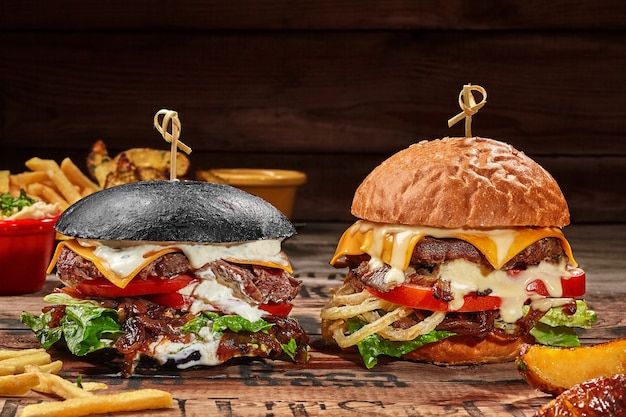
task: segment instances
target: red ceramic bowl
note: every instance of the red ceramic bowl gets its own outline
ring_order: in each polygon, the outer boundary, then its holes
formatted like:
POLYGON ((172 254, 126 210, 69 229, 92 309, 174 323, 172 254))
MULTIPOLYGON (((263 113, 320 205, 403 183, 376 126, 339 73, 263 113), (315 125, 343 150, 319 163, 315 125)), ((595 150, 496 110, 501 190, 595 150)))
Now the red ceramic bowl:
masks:
POLYGON ((53 227, 58 218, 57 217, 37 220, 0 220, 0 295, 10 295, 31 293, 39 291, 43 287, 46 277, 46 271, 50 261, 55 242, 56 233, 53 227))

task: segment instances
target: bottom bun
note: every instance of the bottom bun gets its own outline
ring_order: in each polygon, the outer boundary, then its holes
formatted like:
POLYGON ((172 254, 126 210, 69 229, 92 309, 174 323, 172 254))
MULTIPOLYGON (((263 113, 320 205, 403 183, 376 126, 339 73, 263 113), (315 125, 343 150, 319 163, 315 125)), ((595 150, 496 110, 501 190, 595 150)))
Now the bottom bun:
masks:
POLYGON ((486 363, 508 362, 514 360, 518 354, 520 347, 525 343, 534 343, 534 339, 531 335, 524 337, 511 340, 500 337, 494 334, 490 334, 487 338, 478 340, 469 336, 453 336, 434 343, 429 343, 407 354, 403 355, 404 359, 422 362, 427 362, 442 365, 464 365, 486 363))

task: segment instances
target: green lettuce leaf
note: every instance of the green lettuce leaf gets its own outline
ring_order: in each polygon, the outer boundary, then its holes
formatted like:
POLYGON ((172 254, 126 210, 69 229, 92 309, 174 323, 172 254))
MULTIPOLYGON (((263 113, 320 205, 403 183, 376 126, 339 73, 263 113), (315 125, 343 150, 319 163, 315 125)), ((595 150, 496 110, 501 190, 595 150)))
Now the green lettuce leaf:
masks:
POLYGON ((66 342, 68 348, 74 355, 81 356, 99 349, 111 347, 117 338, 123 333, 119 324, 117 312, 111 309, 78 305, 66 306, 66 314, 61 321, 63 329, 63 336, 66 342))
POLYGON ((577 307, 575 315, 566 314, 562 308, 551 308, 540 320, 530 332, 538 343, 551 346, 564 347, 571 347, 580 346, 580 341, 574 327, 587 329, 598 320, 595 312, 589 309, 586 303, 581 300, 576 300, 577 307))
POLYGON ((65 293, 52 293, 47 295, 43 299, 44 301, 52 304, 67 305, 81 305, 95 307, 101 307, 97 302, 93 300, 83 299, 78 299, 71 296, 65 293))
POLYGON ((117 338, 123 333, 119 324, 116 310, 103 308, 91 301, 75 299, 65 294, 54 294, 43 299, 64 305, 65 305, 65 314, 59 322, 59 326, 51 328, 47 324, 53 321, 51 312, 43 313, 39 317, 24 311, 19 318, 27 326, 32 329, 43 348, 48 348, 63 338, 69 350, 76 356, 82 356, 99 349, 111 347, 117 338))
POLYGON ((553 327, 562 326, 589 329, 593 323, 597 322, 597 316, 595 312, 589 309, 586 303, 581 300, 576 300, 576 311, 574 315, 566 314, 562 308, 552 308, 541 318, 540 322, 553 327))
POLYGON ((28 312, 22 312, 19 319, 28 327, 32 330, 40 343, 42 348, 48 349, 62 338, 62 327, 48 328, 48 322, 52 321, 52 316, 50 312, 45 313, 38 316, 28 312))
MULTIPOLYGON (((379 355, 385 355, 398 358, 428 343, 432 343, 454 335, 455 333, 447 331, 440 331, 434 330, 409 341, 403 342, 391 341, 374 334, 368 336, 356 345, 363 359, 365 366, 369 369, 373 368, 377 363, 379 355)), ((347 321, 347 328, 352 334, 362 327, 367 323, 358 319, 354 318, 347 321)))

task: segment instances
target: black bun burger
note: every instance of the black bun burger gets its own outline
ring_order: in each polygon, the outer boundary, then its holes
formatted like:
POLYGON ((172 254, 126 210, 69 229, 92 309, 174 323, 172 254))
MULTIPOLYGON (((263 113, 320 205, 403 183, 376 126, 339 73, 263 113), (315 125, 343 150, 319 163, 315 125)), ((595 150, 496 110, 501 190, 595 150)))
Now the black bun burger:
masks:
POLYGON ((515 358, 522 343, 531 342, 571 347, 580 343, 572 327, 588 327, 596 318, 580 298, 585 294, 585 272, 577 267, 569 244, 561 230, 570 221, 567 203, 555 179, 525 154, 500 141, 473 137, 423 141, 395 154, 373 170, 356 190, 352 205, 352 214, 359 219, 342 236, 330 264, 348 271, 342 287, 334 289, 331 299, 321 313, 324 338, 344 348, 357 346, 368 368, 374 366, 379 355, 440 364, 472 364, 509 361, 515 358))
POLYGON ((69 238, 58 245, 50 269, 56 265, 56 275, 66 285, 43 299, 51 303, 39 317, 24 311, 20 319, 32 329, 45 349, 60 341, 75 355, 82 356, 103 349, 115 349, 123 357, 122 376, 131 376, 140 358, 153 358, 159 365, 172 364, 181 369, 197 365, 212 366, 240 356, 290 359, 299 364, 308 361, 308 336, 296 320, 288 316, 302 284, 293 277, 290 264, 281 247, 282 241, 295 233, 295 229, 286 217, 264 200, 228 185, 193 181, 148 181, 126 184, 106 189, 79 200, 62 214, 55 225, 56 231, 69 238))

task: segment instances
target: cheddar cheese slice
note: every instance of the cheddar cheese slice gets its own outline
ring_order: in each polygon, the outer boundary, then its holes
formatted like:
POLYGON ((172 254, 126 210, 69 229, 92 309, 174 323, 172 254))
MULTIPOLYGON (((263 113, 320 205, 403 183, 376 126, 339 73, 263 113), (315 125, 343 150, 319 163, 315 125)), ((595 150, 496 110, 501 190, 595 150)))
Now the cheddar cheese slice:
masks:
POLYGON ((499 269, 503 266, 517 254, 535 242, 544 238, 551 237, 560 239, 563 247, 571 263, 576 266, 570 245, 559 228, 553 227, 531 228, 509 228, 485 230, 465 229, 448 229, 382 224, 359 220, 344 232, 339 242, 334 255, 330 262, 332 266, 341 256, 367 254, 393 267, 403 271, 407 269, 415 246, 423 237, 430 236, 437 238, 454 238, 463 240, 475 246, 495 269, 499 269))
POLYGON ((221 258, 220 253, 228 253, 232 256, 224 256, 223 258, 233 263, 250 264, 282 269, 292 274, 291 265, 282 252, 267 256, 271 260, 250 259, 233 257, 231 252, 227 251, 233 247, 221 247, 217 245, 200 245, 174 244, 162 246, 156 245, 134 246, 132 253, 117 253, 114 249, 108 248, 106 256, 100 256, 96 253, 99 246, 90 244, 83 245, 76 239, 63 240, 58 244, 47 272, 51 273, 59 258, 62 248, 66 247, 86 260, 91 261, 104 277, 119 288, 125 288, 141 270, 160 257, 169 253, 182 252, 189 257, 192 256, 196 261, 203 262, 221 258), (111 263, 118 263, 125 263, 126 273, 119 274, 111 263), (192 252, 188 247, 194 247, 192 252))
POLYGON ((167 247, 161 250, 144 254, 142 262, 129 274, 125 276, 120 276, 112 270, 107 262, 95 255, 95 247, 91 246, 81 246, 75 238, 70 240, 63 241, 58 244, 51 262, 48 269, 48 273, 50 273, 57 261, 63 247, 64 246, 71 250, 85 259, 92 262, 96 267, 104 276, 108 280, 119 288, 125 288, 140 271, 152 262, 165 254, 179 251, 172 247, 167 247))

